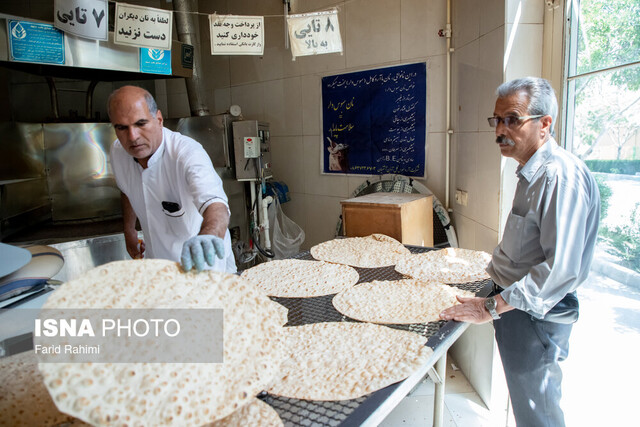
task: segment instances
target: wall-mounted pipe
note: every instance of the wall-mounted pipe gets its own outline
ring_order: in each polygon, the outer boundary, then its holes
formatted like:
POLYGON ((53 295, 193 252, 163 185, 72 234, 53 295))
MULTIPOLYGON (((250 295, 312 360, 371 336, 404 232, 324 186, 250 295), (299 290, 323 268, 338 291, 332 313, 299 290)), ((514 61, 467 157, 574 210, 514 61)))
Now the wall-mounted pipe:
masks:
POLYGON ((192 0, 173 0, 173 10, 179 13, 174 13, 179 40, 184 43, 191 44, 194 48, 194 57, 192 74, 192 78, 185 78, 187 93, 192 116, 203 116, 211 114, 204 98, 206 93, 202 76, 202 70, 199 37, 199 28, 196 2, 192 0))
POLYGON ((447 19, 445 32, 446 40, 446 126, 445 144, 446 158, 446 167, 445 192, 445 208, 448 212, 452 209, 450 207, 451 155, 451 135, 453 134, 453 130, 451 126, 451 93, 452 89, 451 84, 451 55, 454 49, 451 46, 452 33, 451 18, 451 0, 447 0, 447 19))

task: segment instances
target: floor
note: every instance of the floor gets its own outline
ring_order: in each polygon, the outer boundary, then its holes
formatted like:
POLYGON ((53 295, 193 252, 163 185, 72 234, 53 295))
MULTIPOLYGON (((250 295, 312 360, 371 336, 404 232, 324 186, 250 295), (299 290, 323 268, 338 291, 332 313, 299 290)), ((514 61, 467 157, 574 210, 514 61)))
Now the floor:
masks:
MULTIPOLYGON (((587 282, 579 288, 580 318, 573 328, 568 359, 561 364, 564 376, 561 406, 565 413, 565 422, 568 427, 597 426, 637 426, 637 415, 638 400, 637 387, 640 382, 640 371, 637 367, 640 350, 640 283, 623 284, 593 271, 587 282)), ((512 418, 507 422, 505 411, 489 411, 461 372, 453 366, 449 357, 445 393, 444 427, 516 426, 512 418)), ((428 377, 413 390, 380 425, 384 427, 426 427, 432 425, 434 384, 428 377)))
MULTIPOLYGON (((459 369, 455 366, 455 362, 448 358, 445 392, 445 402, 443 427, 487 427, 504 426, 506 422, 506 410, 500 413, 490 412, 459 369)), ((432 425, 434 392, 434 384, 428 376, 395 408, 380 425, 380 427, 424 427, 432 425)), ((510 425, 514 426, 513 421, 510 425)))

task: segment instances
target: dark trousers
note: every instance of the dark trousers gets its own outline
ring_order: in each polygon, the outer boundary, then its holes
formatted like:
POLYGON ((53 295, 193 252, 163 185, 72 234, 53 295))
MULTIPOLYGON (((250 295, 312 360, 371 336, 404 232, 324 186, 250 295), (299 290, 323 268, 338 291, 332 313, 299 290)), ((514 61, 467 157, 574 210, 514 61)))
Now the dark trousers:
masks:
POLYGON ((517 427, 564 427, 564 415, 560 407, 562 373, 559 364, 568 356, 569 338, 573 324, 563 324, 539 320, 520 310, 516 309, 502 314, 500 319, 494 321, 495 335, 504 369, 517 427))

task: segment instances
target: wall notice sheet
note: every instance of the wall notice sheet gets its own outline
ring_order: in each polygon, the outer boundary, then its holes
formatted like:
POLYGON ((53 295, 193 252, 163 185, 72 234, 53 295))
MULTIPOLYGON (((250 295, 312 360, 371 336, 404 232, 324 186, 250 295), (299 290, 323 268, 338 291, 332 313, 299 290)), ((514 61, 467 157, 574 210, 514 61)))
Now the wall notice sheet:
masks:
POLYGON ((425 177, 426 99, 426 62, 323 77, 322 81, 323 147, 323 173, 340 173, 377 175, 388 174, 400 174, 413 177, 425 177))

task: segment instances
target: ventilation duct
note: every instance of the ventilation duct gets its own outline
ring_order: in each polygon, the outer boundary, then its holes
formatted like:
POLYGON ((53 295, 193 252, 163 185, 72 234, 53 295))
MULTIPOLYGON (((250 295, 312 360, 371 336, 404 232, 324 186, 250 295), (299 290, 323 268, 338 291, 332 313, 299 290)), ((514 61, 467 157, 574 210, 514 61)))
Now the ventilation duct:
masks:
POLYGON ((195 0, 174 0, 173 5, 175 13, 174 14, 179 41, 195 47, 193 54, 193 68, 191 78, 185 79, 190 108, 192 116, 205 116, 210 114, 209 109, 204 100, 205 93, 204 82, 202 75, 201 56, 199 46, 199 26, 198 21, 197 6, 195 0))

